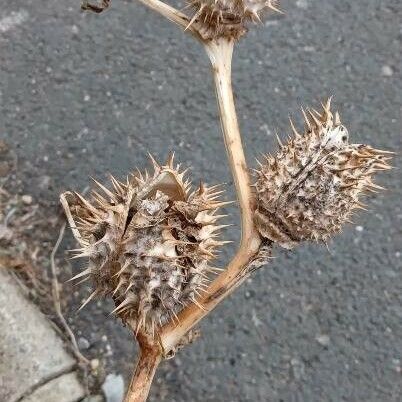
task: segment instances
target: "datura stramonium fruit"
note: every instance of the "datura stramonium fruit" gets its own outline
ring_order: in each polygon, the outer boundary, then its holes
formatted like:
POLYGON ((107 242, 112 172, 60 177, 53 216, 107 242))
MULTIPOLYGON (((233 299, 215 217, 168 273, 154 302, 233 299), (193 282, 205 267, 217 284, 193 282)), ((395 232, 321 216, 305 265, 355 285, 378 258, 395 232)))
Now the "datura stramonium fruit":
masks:
POLYGON ((217 248, 226 242, 218 240, 219 230, 225 226, 216 224, 220 217, 217 210, 226 203, 219 200, 219 196, 222 192, 218 186, 208 187, 202 184, 194 191, 190 192, 190 183, 184 180, 184 172, 179 171, 180 165, 174 167, 172 156, 162 167, 152 158, 154 174, 133 174, 124 184, 111 177, 112 191, 96 182, 103 195, 93 190, 90 202, 78 194, 69 192, 63 195, 68 202, 66 213, 76 230, 76 237, 81 246, 76 257, 88 258, 89 264, 86 270, 77 275, 73 279, 84 277, 93 281, 94 290, 87 302, 96 296, 112 296, 116 306, 114 311, 124 322, 128 322, 137 329, 151 334, 168 320, 174 317, 187 303, 196 302, 196 295, 204 289, 211 273, 217 269, 210 266, 210 261, 214 259, 217 248))
POLYGON ((267 155, 256 172, 257 178, 255 185, 258 206, 255 215, 256 226, 263 237, 286 248, 291 248, 303 240, 325 241, 332 235, 340 232, 344 223, 349 221, 354 209, 364 209, 358 198, 366 191, 375 191, 384 189, 373 183, 372 177, 375 172, 390 169, 388 162, 392 153, 375 149, 367 145, 349 143, 348 131, 341 123, 338 113, 332 114, 330 110, 330 99, 320 113, 314 110, 304 113, 306 129, 304 134, 300 135, 292 124, 294 135, 284 146, 278 138, 280 148, 275 156, 267 155))
POLYGON ((194 10, 194 14, 189 25, 195 24, 203 39, 208 40, 217 39, 223 37, 229 39, 238 39, 247 32, 247 25, 251 22, 260 22, 262 14, 272 10, 279 11, 276 6, 278 2, 274 0, 189 0, 189 6, 194 10))

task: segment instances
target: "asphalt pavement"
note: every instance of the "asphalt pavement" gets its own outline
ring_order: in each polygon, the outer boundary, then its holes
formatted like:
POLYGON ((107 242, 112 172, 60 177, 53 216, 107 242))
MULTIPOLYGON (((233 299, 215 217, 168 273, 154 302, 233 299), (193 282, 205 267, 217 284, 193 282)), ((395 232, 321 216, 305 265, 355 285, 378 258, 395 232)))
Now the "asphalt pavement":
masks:
MULTIPOLYGON (((210 183, 227 182, 229 200, 234 198, 232 181, 227 167, 207 58, 196 41, 134 1, 113 0, 111 9, 100 15, 81 13, 79 1, 23 0, 0 1, 0 135, 18 155, 18 169, 14 178, 22 192, 33 195, 35 201, 57 207, 59 192, 68 189, 84 190, 91 176, 101 179, 109 172, 121 178, 135 167, 146 167, 148 150, 161 160, 173 149, 180 161, 192 167, 191 174, 195 182, 202 178, 210 183)), ((151 393, 150 401, 223 402, 263 401, 278 402, 400 402, 402 398, 402 200, 401 158, 396 156, 393 171, 381 175, 378 182, 389 190, 367 200, 370 211, 359 215, 329 246, 305 245, 292 252, 277 251, 274 262, 258 271, 238 292, 215 310, 202 324, 202 338, 161 367, 151 393)), ((402 5, 400 0, 283 0, 284 15, 272 16, 242 39, 235 52, 234 79, 238 112, 249 164, 255 166, 254 157, 275 148, 275 132, 288 135, 288 115, 301 125, 300 106, 316 106, 331 94, 353 141, 402 152, 402 5)), ((94 303, 77 316, 74 309, 90 290, 83 286, 77 289, 69 306, 69 320, 78 334, 88 341, 86 353, 105 356, 105 372, 121 374, 127 380, 136 356, 130 333, 108 314, 111 306, 106 302, 94 303)), ((239 234, 237 209, 232 206, 227 223, 236 223, 225 236, 236 241, 239 234)), ((227 246, 222 262, 229 258, 235 246, 227 246)))

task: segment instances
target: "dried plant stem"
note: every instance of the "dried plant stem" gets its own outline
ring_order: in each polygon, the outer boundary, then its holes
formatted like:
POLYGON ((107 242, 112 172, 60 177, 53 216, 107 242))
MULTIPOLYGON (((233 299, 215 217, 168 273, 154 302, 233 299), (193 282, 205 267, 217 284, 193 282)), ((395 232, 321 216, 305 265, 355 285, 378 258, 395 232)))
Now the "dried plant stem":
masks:
POLYGON ((241 212, 242 230, 242 239, 238 250, 225 271, 214 280, 209 287, 205 296, 199 298, 196 303, 187 307, 179 314, 177 322, 172 321, 164 326, 159 335, 160 346, 151 345, 143 341, 140 336, 136 336, 140 345, 140 357, 124 402, 137 402, 146 401, 154 374, 163 356, 168 356, 179 344, 185 334, 245 280, 250 272, 251 263, 257 254, 261 244, 261 239, 255 227, 253 219, 253 212, 255 208, 255 200, 251 190, 250 179, 243 148, 234 102, 231 79, 231 69, 234 41, 223 38, 211 41, 205 41, 186 15, 159 0, 139 0, 145 5, 186 30, 204 44, 212 65, 222 129, 231 170, 235 184, 237 196, 241 212))
POLYGON ((202 41, 201 36, 188 17, 183 13, 171 6, 159 0, 138 0, 142 3, 149 8, 166 18, 170 21, 176 24, 185 30, 190 33, 197 39, 202 41))
POLYGON ((242 228, 242 242, 246 242, 248 247, 248 239, 254 236, 259 237, 256 233, 253 222, 253 212, 254 202, 251 190, 249 173, 243 149, 242 141, 237 119, 231 81, 231 69, 234 41, 223 38, 215 41, 207 42, 206 47, 207 53, 210 58, 212 66, 220 115, 222 130, 228 155, 229 162, 235 184, 238 199, 241 210, 242 228))
POLYGON ((55 257, 64 236, 66 225, 66 223, 63 223, 60 229, 59 235, 56 243, 51 253, 50 260, 51 264, 52 278, 52 294, 56 313, 61 323, 69 337, 72 345, 73 351, 78 360, 84 364, 89 366, 89 361, 84 357, 80 351, 74 334, 67 322, 62 312, 61 306, 60 295, 59 283, 57 277, 57 270, 55 261, 55 257))
POLYGON ((162 354, 159 345, 148 342, 147 338, 140 335, 136 336, 140 346, 140 354, 138 362, 125 398, 124 402, 143 402, 147 399, 154 375, 158 366, 162 359, 162 354))
POLYGON ((250 185, 250 179, 242 144, 235 108, 231 82, 231 64, 234 42, 224 39, 219 40, 206 43, 206 49, 212 64, 222 128, 230 166, 234 180, 238 199, 241 211, 242 229, 242 239, 238 250, 226 269, 216 280, 211 283, 205 296, 198 299, 197 304, 193 304, 184 309, 178 316, 178 321, 169 323, 162 328, 159 339, 160 345, 158 346, 147 343, 141 336, 137 336, 141 349, 139 361, 126 396, 125 402, 140 402, 146 400, 155 371, 161 360, 163 355, 166 356, 179 345, 183 337, 189 330, 244 281, 250 272, 251 263, 258 252, 262 241, 253 223, 254 199, 250 185))
POLYGON ((261 244, 261 239, 255 228, 253 220, 254 202, 254 197, 251 190, 249 173, 246 162, 235 109, 231 80, 231 64, 234 42, 226 39, 221 39, 204 44, 212 64, 222 128, 230 166, 234 180, 241 213, 242 225, 242 237, 239 249, 226 269, 209 287, 206 295, 197 299, 198 304, 193 304, 184 309, 178 316, 178 322, 169 322, 162 330, 160 336, 161 346, 166 354, 176 347, 182 337, 198 322, 235 289, 247 278, 251 262, 257 253, 261 244))

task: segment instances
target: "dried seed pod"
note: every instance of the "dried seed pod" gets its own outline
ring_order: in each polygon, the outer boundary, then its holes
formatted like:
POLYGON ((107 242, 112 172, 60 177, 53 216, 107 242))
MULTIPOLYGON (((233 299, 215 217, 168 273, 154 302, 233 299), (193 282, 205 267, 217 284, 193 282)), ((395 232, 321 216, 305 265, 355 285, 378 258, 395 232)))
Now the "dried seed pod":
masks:
POLYGON ((76 257, 88 257, 89 267, 73 279, 84 277, 92 280, 94 287, 93 293, 84 305, 96 296, 112 296, 116 305, 114 312, 125 322, 129 322, 139 330, 153 334, 156 328, 163 324, 187 304, 196 301, 196 296, 206 286, 209 274, 215 270, 209 264, 215 257, 216 249, 226 242, 217 239, 220 230, 225 225, 216 225, 219 218, 218 209, 225 204, 218 199, 221 192, 218 185, 209 188, 202 184, 195 192, 190 192, 190 183, 184 180, 184 172, 179 172, 179 166, 173 167, 173 157, 162 167, 152 158, 154 171, 152 175, 137 173, 122 183, 112 178, 113 191, 108 189, 99 183, 95 182, 103 194, 92 190, 92 200, 88 201, 76 193, 65 193, 62 200, 68 218, 82 247, 76 257))
POLYGON ((247 24, 251 22, 260 22, 262 13, 272 10, 278 11, 276 0, 190 0, 190 6, 195 10, 190 23, 196 25, 200 33, 205 40, 210 40, 224 37, 228 39, 238 39, 247 32, 247 24))
POLYGON ((275 157, 267 155, 256 172, 257 178, 255 185, 258 203, 255 219, 257 227, 262 236, 287 248, 291 248, 302 240, 326 241, 330 236, 341 231, 343 224, 349 221, 354 209, 365 209, 358 198, 366 191, 374 191, 383 189, 372 181, 373 174, 378 171, 390 169, 388 162, 392 153, 375 149, 367 145, 349 144, 349 133, 341 123, 338 112, 334 117, 330 110, 330 99, 320 113, 314 110, 303 112, 306 126, 304 135, 300 135, 291 123, 294 136, 284 145, 278 140, 280 148, 275 157))

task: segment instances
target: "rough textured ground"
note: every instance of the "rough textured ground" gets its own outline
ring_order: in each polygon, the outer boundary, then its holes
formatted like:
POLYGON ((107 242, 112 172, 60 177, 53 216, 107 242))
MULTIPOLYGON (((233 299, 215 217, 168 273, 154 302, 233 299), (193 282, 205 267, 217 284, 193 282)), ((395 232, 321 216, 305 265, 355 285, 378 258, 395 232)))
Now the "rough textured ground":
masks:
MULTIPOLYGON (((162 159, 173 148, 181 161, 191 165, 193 177, 231 184, 217 120, 214 94, 206 60, 199 46, 178 30, 138 4, 115 0, 110 11, 101 15, 81 14, 78 1, 22 0, 0 1, 0 137, 6 140, 18 155, 18 169, 9 186, 34 195, 34 201, 55 210, 59 192, 65 188, 85 189, 90 175, 102 179, 107 171, 121 177, 135 166, 144 166, 148 150, 162 159)), ((357 226, 348 228, 330 244, 330 251, 318 246, 305 246, 292 253, 282 253, 204 321, 202 339, 170 361, 163 364, 152 391, 151 401, 307 401, 400 402, 402 391, 402 209, 401 170, 395 170, 380 179, 390 191, 369 201, 371 212, 358 217, 357 226)), ((315 104, 332 93, 354 140, 401 152, 402 76, 400 61, 402 50, 402 8, 400 0, 326 0, 282 1, 286 15, 270 19, 241 42, 237 49, 234 73, 238 110, 250 165, 255 154, 273 148, 275 130, 285 134, 288 113, 299 117, 298 106, 315 104)), ((77 316, 74 309, 89 290, 81 285, 70 302, 69 319, 90 344, 86 354, 100 357, 107 373, 120 373, 127 377, 136 355, 129 333, 108 316, 110 304, 99 301, 77 316)), ((228 233, 228 238, 238 238, 237 226, 228 233)), ((225 258, 234 250, 228 246, 225 258)), ((394 165, 402 167, 398 157, 394 165)), ((237 223, 237 214, 230 219, 237 223)))

